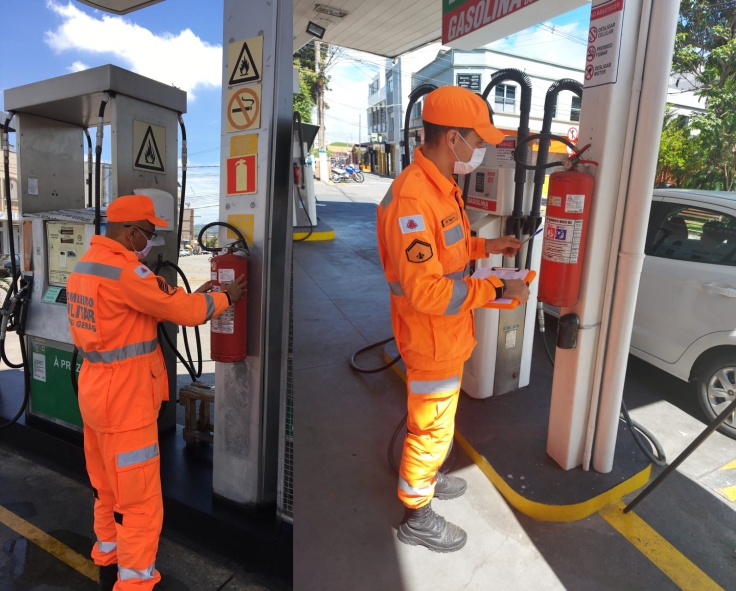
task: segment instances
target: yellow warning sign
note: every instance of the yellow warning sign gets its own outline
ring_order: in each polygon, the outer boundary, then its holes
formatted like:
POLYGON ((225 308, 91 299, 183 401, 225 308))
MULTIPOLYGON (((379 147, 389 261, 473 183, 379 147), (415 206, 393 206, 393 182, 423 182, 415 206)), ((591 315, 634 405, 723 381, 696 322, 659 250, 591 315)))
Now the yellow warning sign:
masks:
POLYGON ((232 136, 230 142, 230 157, 244 156, 258 153, 258 134, 247 134, 245 135, 232 136))
POLYGON ((133 122, 133 169, 157 173, 165 173, 166 151, 166 128, 144 122, 135 120, 133 122))
MULTIPOLYGON (((237 228, 243 235, 249 245, 254 245, 254 214, 233 214, 227 216, 227 223, 237 228)), ((231 230, 227 229, 227 239, 233 239, 237 238, 236 234, 231 230)))
POLYGON ((262 76, 263 37, 260 36, 252 38, 230 43, 228 49, 228 63, 229 77, 228 86, 233 86, 260 81, 262 76))
POLYGON ((227 117, 227 129, 228 133, 260 128, 261 110, 261 84, 245 87, 228 90, 226 111, 227 117))

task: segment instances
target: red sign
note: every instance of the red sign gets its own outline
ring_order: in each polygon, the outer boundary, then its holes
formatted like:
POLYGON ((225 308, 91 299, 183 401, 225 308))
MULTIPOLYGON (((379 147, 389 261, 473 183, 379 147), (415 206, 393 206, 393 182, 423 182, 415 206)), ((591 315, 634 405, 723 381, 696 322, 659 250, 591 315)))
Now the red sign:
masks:
POLYGON ((443 2, 443 31, 442 38, 443 44, 449 43, 487 26, 497 21, 537 2, 538 0, 467 0, 449 11, 450 2, 443 2))
POLYGON ((253 194, 257 192, 257 155, 249 155, 227 159, 227 195, 253 194))
POLYGON ((505 140, 496 145, 497 148, 502 149, 514 149, 516 146, 516 141, 514 140, 505 140))
POLYGON ((471 207, 482 210, 487 211, 496 211, 497 205, 496 201, 483 199, 482 198, 472 197, 469 196, 467 200, 467 207, 471 207))
MULTIPOLYGON (((592 9, 590 20, 592 21, 612 14, 619 11, 623 10, 624 4, 624 0, 613 0, 598 7, 592 9)), ((598 34, 598 32, 596 28, 596 38, 598 34)), ((595 40, 594 38, 591 42, 595 40)))

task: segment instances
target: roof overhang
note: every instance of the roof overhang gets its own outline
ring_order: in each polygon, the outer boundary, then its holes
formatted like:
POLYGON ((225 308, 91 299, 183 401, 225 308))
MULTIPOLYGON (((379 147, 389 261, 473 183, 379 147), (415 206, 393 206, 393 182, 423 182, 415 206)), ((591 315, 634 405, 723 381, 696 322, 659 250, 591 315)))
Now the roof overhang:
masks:
POLYGON ((124 15, 160 2, 165 0, 77 0, 77 1, 94 8, 118 15, 124 15))

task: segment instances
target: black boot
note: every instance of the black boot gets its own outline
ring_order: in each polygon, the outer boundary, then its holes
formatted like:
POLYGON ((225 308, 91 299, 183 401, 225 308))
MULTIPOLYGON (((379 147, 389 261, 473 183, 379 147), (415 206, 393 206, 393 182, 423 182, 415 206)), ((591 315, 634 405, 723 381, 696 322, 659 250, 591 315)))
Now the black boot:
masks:
POLYGON ((463 495, 467 488, 467 484, 465 480, 461 478, 444 474, 440 472, 437 472, 435 479, 434 498, 441 500, 448 500, 457 498, 463 495))
POLYGON ((113 588, 118 578, 118 563, 106 566, 101 566, 99 570, 100 580, 98 584, 98 591, 113 591, 113 588))
POLYGON ((459 527, 447 521, 432 510, 430 502, 419 509, 412 509, 406 508, 404 519, 398 530, 398 539, 402 542, 409 545, 422 545, 435 552, 446 553, 460 550, 465 544, 467 540, 466 532, 459 527))

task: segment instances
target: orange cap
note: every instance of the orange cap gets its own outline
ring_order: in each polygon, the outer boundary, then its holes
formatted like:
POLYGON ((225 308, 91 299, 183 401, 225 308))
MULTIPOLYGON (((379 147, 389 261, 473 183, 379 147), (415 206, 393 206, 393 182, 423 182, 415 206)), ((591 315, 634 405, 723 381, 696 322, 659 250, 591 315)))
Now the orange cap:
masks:
POLYGON ((500 143, 506 135, 497 129, 491 122, 487 103, 479 96, 467 89, 455 86, 444 86, 429 93, 425 99, 421 118, 426 122, 442 126, 472 129, 486 142, 493 145, 500 143))
POLYGON ((117 198, 107 207, 107 219, 111 222, 130 222, 146 220, 159 227, 165 227, 169 225, 166 220, 156 217, 154 205, 150 197, 143 195, 129 195, 117 198))

